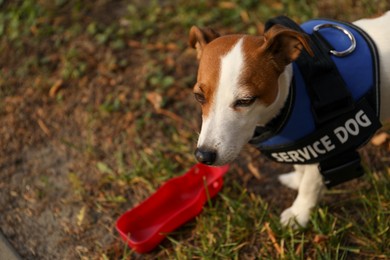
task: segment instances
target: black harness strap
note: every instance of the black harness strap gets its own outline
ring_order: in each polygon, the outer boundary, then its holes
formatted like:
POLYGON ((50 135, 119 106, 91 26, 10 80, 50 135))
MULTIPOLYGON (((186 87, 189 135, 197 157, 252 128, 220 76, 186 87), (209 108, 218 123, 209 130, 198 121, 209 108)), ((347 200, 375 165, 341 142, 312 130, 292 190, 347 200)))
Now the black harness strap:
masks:
POLYGON ((356 178, 360 177, 364 175, 364 170, 361 164, 361 160, 360 156, 358 152, 354 150, 351 150, 341 156, 331 158, 320 163, 319 168, 320 172, 323 177, 325 185, 329 188, 356 178))
MULTIPOLYGON (((309 36, 310 42, 310 46, 314 53, 314 57, 310 56, 307 51, 303 50, 299 58, 295 61, 302 73, 312 104, 313 117, 318 128, 325 130, 329 128, 329 122, 333 121, 341 123, 348 115, 354 114, 361 109, 373 119, 372 125, 358 138, 368 138, 380 127, 380 123, 376 118, 375 112, 364 97, 356 106, 344 81, 338 71, 329 54, 333 47, 317 32, 315 32, 309 36)), ((360 154, 354 148, 345 150, 341 154, 336 152, 319 162, 319 169, 324 179, 325 185, 329 188, 352 179, 362 176, 364 172, 360 162, 360 154)), ((300 32, 307 34, 293 21, 286 16, 281 16, 268 21, 265 26, 266 31, 275 24, 279 24, 300 32)), ((281 155, 285 155, 282 151, 281 155)))
MULTIPOLYGON (((303 77, 307 87, 308 93, 312 101, 312 108, 315 121, 316 119, 317 126, 344 113, 353 110, 354 106, 353 100, 350 93, 332 60, 330 57, 329 53, 332 48, 317 31, 311 35, 309 35, 310 41, 309 43, 311 48, 314 53, 314 57, 311 57, 305 49, 296 61, 295 61, 302 72, 303 77)), ((279 24, 300 32, 306 34, 299 25, 286 16, 280 16, 268 21, 265 26, 265 30, 268 30, 273 24, 279 24)))

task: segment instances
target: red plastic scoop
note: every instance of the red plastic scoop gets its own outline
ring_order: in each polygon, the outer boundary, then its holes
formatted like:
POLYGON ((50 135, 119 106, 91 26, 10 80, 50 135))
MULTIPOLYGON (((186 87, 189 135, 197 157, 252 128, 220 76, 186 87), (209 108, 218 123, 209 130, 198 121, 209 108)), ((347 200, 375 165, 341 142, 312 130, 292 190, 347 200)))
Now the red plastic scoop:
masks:
POLYGON ((173 178, 168 181, 146 200, 134 208, 126 212, 117 219, 116 227, 121 236, 128 244, 133 249, 139 253, 144 253, 150 251, 162 241, 167 234, 199 214, 208 198, 211 198, 217 194, 222 187, 223 182, 222 177, 228 169, 228 165, 220 167, 211 167, 201 164, 197 164, 182 176, 173 178))

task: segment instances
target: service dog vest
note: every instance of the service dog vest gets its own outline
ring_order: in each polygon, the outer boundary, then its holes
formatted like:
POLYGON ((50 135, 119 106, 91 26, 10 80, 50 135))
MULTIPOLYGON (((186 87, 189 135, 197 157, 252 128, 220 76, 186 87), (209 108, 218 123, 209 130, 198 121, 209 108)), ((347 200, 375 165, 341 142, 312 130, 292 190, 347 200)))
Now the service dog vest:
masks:
POLYGON ((254 145, 264 154, 273 160, 284 163, 301 164, 320 163, 320 171, 324 176, 331 171, 335 177, 329 178, 326 183, 329 187, 358 176, 363 175, 359 156, 356 152, 357 148, 366 143, 381 125, 379 121, 379 66, 378 57, 374 43, 362 30, 351 24, 327 20, 311 20, 301 25, 301 29, 296 28, 296 24, 286 17, 280 17, 270 21, 266 27, 278 23, 297 30, 302 30, 310 36, 312 48, 316 56, 310 57, 305 50, 297 61, 293 63, 293 78, 288 99, 279 116, 263 127, 257 127, 254 135, 250 143, 254 145), (334 170, 345 167, 343 173, 334 170))

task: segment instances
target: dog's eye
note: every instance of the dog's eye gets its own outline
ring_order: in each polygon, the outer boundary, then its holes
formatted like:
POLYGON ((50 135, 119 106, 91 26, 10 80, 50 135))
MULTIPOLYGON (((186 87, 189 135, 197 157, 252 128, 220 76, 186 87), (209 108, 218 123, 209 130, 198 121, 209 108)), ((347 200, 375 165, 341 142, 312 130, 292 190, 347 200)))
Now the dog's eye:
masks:
POLYGON ((197 101, 201 104, 207 103, 206 102, 206 100, 204 95, 199 93, 194 93, 194 96, 197 101))
POLYGON ((234 104, 234 107, 248 107, 252 105, 256 100, 256 97, 250 97, 248 98, 241 99, 237 100, 234 104))

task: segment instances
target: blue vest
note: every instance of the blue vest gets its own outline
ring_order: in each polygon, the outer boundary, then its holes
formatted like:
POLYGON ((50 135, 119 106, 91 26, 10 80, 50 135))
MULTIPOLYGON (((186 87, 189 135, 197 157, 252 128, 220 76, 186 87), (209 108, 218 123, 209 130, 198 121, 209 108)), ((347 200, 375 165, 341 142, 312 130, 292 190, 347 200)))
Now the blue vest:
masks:
MULTIPOLYGON (((264 127, 258 127, 253 138, 250 143, 254 145, 265 155, 278 162, 298 164, 318 163, 342 155, 345 151, 355 150, 367 141, 381 125, 379 121, 379 64, 375 46, 369 37, 354 25, 328 20, 312 20, 300 25, 307 34, 312 35, 314 26, 325 24, 332 24, 343 28, 353 35, 356 41, 356 47, 351 53, 343 57, 338 57, 330 54, 331 58, 339 73, 353 101, 352 108, 331 120, 319 123, 313 110, 313 102, 310 87, 305 84, 304 75, 297 64, 293 62, 293 81, 290 88, 290 96, 277 120, 278 124, 271 132, 267 132, 264 127)), ((351 39, 340 28, 328 27, 318 31, 325 45, 332 49, 340 51, 348 49, 351 45, 351 39)))

